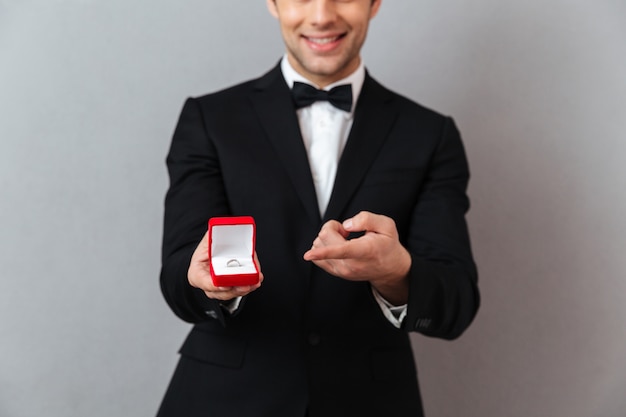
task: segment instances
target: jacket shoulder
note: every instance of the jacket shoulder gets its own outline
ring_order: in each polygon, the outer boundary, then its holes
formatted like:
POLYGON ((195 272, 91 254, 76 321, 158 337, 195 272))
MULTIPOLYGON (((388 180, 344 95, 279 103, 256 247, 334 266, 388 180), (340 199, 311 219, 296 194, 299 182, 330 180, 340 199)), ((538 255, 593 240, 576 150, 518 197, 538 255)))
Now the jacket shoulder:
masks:
POLYGON ((247 80, 225 88, 206 94, 191 98, 202 105, 216 105, 223 106, 229 103, 240 103, 240 100, 246 100, 255 91, 266 88, 282 80, 282 74, 278 66, 276 66, 266 73, 259 77, 247 80))
POLYGON ((367 89, 369 90, 371 95, 374 95, 386 101, 390 105, 396 108, 400 113, 409 114, 414 117, 440 122, 451 117, 443 113, 425 105, 406 96, 388 88, 372 77, 368 73, 367 82, 367 89))

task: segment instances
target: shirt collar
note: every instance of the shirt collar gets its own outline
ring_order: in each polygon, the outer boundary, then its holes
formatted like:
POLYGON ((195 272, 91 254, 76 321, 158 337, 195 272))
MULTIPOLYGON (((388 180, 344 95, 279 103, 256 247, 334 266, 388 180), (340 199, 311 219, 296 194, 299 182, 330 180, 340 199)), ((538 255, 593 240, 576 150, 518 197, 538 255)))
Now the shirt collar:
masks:
MULTIPOLYGON (((353 102, 352 111, 354 111, 354 106, 356 103, 363 85, 365 77, 365 69, 362 59, 359 66, 359 67, 350 75, 323 88, 323 90, 327 91, 339 85, 349 84, 352 86, 353 102)), ((286 55, 284 55, 281 61, 281 70, 284 78, 289 88, 291 89, 295 81, 306 83, 318 88, 313 82, 307 79, 297 72, 291 65, 286 55)))

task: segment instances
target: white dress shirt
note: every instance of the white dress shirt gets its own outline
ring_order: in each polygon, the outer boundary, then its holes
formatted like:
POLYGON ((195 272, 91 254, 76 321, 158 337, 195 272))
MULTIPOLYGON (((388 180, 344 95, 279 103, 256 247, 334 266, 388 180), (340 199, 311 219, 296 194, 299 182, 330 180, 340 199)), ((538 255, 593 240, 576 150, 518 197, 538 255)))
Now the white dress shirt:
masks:
MULTIPOLYGON (((320 213, 323 217, 331 195, 333 187, 339 160, 345 146, 353 121, 353 111, 364 81, 365 71, 362 63, 357 70, 349 76, 323 88, 327 91, 338 85, 351 84, 353 97, 352 111, 348 112, 338 109, 327 101, 317 101, 310 105, 296 110, 301 133, 308 157, 317 197, 320 213)), ((294 70, 285 56, 281 63, 281 70, 288 85, 291 89, 295 81, 302 82, 320 88, 294 70)))
MULTIPOLYGON (((353 121, 354 110, 365 79, 365 69, 362 61, 357 70, 347 77, 323 88, 327 91, 338 85, 351 84, 353 97, 352 110, 348 112, 338 109, 327 101, 318 101, 309 106, 297 110, 297 115, 303 140, 307 153, 316 192, 320 213, 323 217, 333 189, 338 163, 348 138, 353 121)), ((373 294, 386 318, 395 326, 399 328, 407 312, 407 305, 394 306, 388 302, 372 287, 373 294)), ((282 73, 289 88, 293 87, 294 81, 303 82, 318 88, 315 84, 305 78, 293 69, 285 55, 281 62, 282 73)))

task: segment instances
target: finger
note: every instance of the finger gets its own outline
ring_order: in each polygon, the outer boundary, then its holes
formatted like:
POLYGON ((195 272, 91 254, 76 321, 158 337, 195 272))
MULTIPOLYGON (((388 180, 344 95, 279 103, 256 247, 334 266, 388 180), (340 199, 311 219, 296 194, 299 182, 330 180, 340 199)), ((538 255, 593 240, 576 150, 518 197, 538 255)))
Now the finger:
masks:
POLYGON ((317 237, 323 241, 326 244, 333 242, 339 242, 345 240, 349 234, 342 225, 342 224, 335 220, 332 220, 325 223, 320 230, 317 237))
POLYGON ((389 217, 365 211, 362 211, 353 217, 345 220, 341 226, 348 232, 360 232, 364 231, 393 236, 397 235, 397 231, 395 221, 389 217))
POLYGON ((188 270, 188 281, 190 285, 196 288, 199 288, 205 291, 213 291, 217 288, 213 284, 212 278, 209 270, 205 262, 200 261, 194 262, 192 258, 192 262, 188 270))
POLYGON ((315 240, 313 242, 311 249, 340 244, 344 243, 346 239, 349 234, 343 227, 340 223, 334 220, 331 220, 324 224, 315 240))
POLYGON ((308 261, 335 260, 342 260, 356 258, 360 257, 364 249, 364 245, 360 242, 356 242, 360 239, 353 239, 355 240, 344 241, 338 244, 312 248, 304 254, 304 259, 308 261))
POLYGON ((311 261, 317 266, 332 275, 349 280, 367 280, 370 276, 366 273, 367 269, 364 263, 357 260, 349 259, 326 259, 324 260, 317 260, 311 261))
POLYGON ((238 297, 242 296, 246 294, 238 294, 237 292, 233 291, 216 292, 210 291, 205 291, 205 294, 208 298, 223 301, 228 301, 238 297))
POLYGON ((227 301, 237 297, 245 296, 259 288, 261 284, 261 279, 260 282, 254 285, 245 286, 225 287, 213 287, 212 289, 204 291, 207 297, 223 301, 227 301))

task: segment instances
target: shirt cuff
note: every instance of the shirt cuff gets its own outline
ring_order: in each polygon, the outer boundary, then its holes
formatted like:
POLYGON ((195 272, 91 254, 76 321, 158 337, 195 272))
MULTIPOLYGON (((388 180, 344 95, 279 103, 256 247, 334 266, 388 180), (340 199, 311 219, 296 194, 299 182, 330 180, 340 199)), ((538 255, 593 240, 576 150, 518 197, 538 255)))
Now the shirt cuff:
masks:
POLYGON ((376 301, 380 307, 383 314, 388 321, 397 328, 400 328, 405 317, 407 313, 407 304, 399 306, 395 306, 390 303, 382 297, 378 291, 373 287, 371 287, 374 297, 376 301))
POLYGON ((225 302, 220 303, 222 307, 223 308, 232 315, 236 312, 239 307, 243 297, 241 296, 240 296, 225 302))

